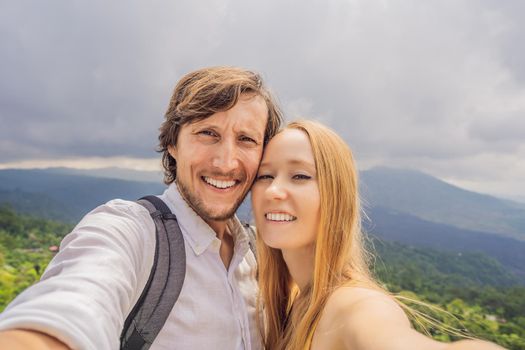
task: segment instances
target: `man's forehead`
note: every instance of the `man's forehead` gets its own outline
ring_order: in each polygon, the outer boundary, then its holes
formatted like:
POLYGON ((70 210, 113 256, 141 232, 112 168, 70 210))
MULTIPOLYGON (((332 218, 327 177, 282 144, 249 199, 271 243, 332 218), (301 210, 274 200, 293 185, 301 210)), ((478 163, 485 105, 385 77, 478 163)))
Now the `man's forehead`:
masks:
POLYGON ((264 105, 264 109, 257 112, 249 109, 239 111, 235 114, 228 113, 228 111, 220 112, 214 114, 202 119, 194 121, 188 125, 194 128, 210 127, 217 130, 230 131, 241 133, 254 133, 264 135, 266 129, 266 125, 268 121, 268 112, 266 105, 264 105))
MULTIPOLYGON (((243 130, 250 130, 255 132, 260 130, 264 122, 258 123, 257 119, 256 117, 239 119, 237 118, 225 116, 220 118, 218 118, 211 116, 204 119, 188 124, 189 125, 197 128, 202 127, 211 127, 219 129, 233 129, 234 131, 243 130)), ((264 132, 264 127, 262 131, 264 132)))

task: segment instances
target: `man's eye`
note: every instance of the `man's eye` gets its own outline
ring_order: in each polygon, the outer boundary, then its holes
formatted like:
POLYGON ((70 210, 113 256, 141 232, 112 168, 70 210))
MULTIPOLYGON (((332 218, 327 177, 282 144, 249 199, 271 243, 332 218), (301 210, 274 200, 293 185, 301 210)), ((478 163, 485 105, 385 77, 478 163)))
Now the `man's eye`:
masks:
POLYGON ((242 142, 248 142, 252 143, 257 144, 257 143, 253 138, 246 136, 242 136, 238 139, 242 142))
POLYGON ((212 136, 214 137, 218 135, 213 131, 211 130, 201 130, 203 131, 199 131, 198 134, 208 136, 212 136))
POLYGON ((302 180, 307 180, 312 178, 311 176, 303 174, 297 174, 293 176, 293 179, 302 180))

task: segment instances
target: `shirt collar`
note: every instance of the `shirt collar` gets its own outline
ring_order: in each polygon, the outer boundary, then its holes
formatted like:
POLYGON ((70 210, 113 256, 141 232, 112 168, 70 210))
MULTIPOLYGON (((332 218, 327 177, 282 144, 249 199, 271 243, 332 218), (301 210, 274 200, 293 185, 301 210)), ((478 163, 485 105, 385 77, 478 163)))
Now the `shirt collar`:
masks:
MULTIPOLYGON (((168 206, 172 212, 176 215, 178 223, 185 238, 185 240, 190 246, 196 255, 200 255, 209 248, 213 241, 217 239, 215 231, 191 208, 181 195, 175 182, 173 181, 160 197, 168 206)), ((233 237, 235 243, 234 250, 239 254, 245 255, 249 247, 248 242, 249 238, 238 218, 235 216, 227 221, 227 226, 233 237)))
POLYGON ((248 234, 243 226, 237 217, 235 216, 227 222, 228 229, 231 233, 234 240, 234 251, 236 255, 240 255, 241 257, 245 256, 249 248, 249 238, 248 234))

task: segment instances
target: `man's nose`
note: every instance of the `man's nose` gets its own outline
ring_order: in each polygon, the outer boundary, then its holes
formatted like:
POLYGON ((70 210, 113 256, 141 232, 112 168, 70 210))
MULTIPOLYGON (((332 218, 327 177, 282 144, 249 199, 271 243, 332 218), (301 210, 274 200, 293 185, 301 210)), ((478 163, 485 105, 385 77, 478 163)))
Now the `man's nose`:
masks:
POLYGON ((216 168, 220 170, 221 172, 226 173, 236 170, 239 166, 239 153, 238 146, 234 142, 225 140, 217 146, 212 164, 216 168))

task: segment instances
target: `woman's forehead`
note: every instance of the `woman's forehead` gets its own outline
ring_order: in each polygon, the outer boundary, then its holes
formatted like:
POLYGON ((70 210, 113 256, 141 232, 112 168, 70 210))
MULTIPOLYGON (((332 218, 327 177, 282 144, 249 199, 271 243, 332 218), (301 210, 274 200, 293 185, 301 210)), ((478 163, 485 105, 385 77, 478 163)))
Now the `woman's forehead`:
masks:
POLYGON ((304 131, 296 129, 285 129, 272 138, 266 147, 262 162, 261 163, 261 167, 269 165, 278 162, 285 162, 293 164, 305 163, 306 164, 314 164, 314 158, 310 142, 308 137, 304 131))

